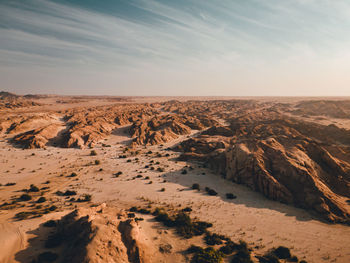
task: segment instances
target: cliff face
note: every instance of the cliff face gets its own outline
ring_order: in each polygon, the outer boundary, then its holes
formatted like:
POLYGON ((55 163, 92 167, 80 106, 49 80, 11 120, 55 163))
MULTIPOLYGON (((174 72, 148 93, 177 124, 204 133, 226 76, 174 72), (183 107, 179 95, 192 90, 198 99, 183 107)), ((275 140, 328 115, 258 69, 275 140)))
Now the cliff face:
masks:
POLYGON ((50 140, 57 136, 58 132, 63 128, 59 125, 55 124, 51 124, 42 128, 35 129, 27 132, 16 135, 12 140, 14 144, 20 145, 24 148, 27 149, 40 148, 44 148, 50 140))
POLYGON ((14 135, 10 141, 25 148, 42 148, 46 147, 49 141, 55 141, 56 146, 67 148, 79 148, 92 147, 98 142, 109 136, 115 128, 142 120, 151 118, 158 111, 146 105, 132 104, 134 105, 118 105, 93 107, 89 108, 80 107, 68 110, 63 114, 60 112, 38 114, 18 116, 13 115, 7 118, 0 118, 0 134, 14 135))
POLYGON ((173 114, 165 114, 156 116, 150 119, 144 119, 134 122, 130 129, 130 135, 134 138, 133 145, 154 145, 164 143, 172 140, 177 138, 181 135, 186 135, 191 133, 192 129, 196 129, 201 130, 216 122, 206 117, 202 118, 196 118, 189 116, 173 114))
POLYGON ((185 135, 191 133, 191 128, 184 124, 182 119, 177 116, 167 115, 157 116, 149 120, 141 120, 134 123, 130 129, 130 135, 134 138, 133 145, 153 145, 162 143, 167 142, 178 137, 180 135, 185 135))
POLYGON ((67 131, 63 134, 64 139, 62 147, 70 148, 75 147, 77 148, 92 147, 99 141, 111 134, 112 130, 122 125, 124 125, 141 120, 144 118, 148 118, 157 112, 157 111, 152 108, 143 105, 139 105, 124 105, 108 107, 81 109, 69 112, 66 115, 66 122, 68 127, 67 131))
POLYGON ((294 119, 278 118, 258 118, 250 117, 233 119, 230 125, 225 127, 213 127, 204 132, 201 136, 187 140, 174 149, 183 152, 179 159, 186 160, 199 160, 204 162, 227 179, 247 186, 256 191, 260 192, 268 198, 307 209, 311 209, 330 221, 339 222, 350 222, 350 208, 347 200, 350 196, 350 175, 349 148, 347 144, 350 138, 350 132, 335 126, 324 126, 298 121, 294 119))
POLYGON ((258 141, 254 140, 247 142, 239 142, 226 152, 226 178, 235 182, 244 184, 255 190, 260 192, 271 199, 295 205, 303 208, 312 209, 331 221, 348 221, 350 217, 348 206, 344 201, 344 196, 349 197, 349 181, 343 177, 349 175, 349 166, 345 171, 341 164, 342 162, 334 157, 325 149, 311 142, 302 142, 299 146, 290 148, 279 142, 275 139, 270 139, 258 141))

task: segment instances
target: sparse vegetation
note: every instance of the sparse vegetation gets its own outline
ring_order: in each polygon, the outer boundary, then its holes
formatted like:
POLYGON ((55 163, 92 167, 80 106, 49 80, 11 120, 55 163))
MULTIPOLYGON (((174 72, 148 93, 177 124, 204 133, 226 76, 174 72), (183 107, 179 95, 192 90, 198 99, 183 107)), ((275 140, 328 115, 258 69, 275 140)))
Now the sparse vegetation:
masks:
POLYGON ((129 213, 127 214, 128 218, 135 218, 135 213, 129 213))
POLYGON ((198 190, 199 192, 200 188, 200 185, 198 183, 194 183, 192 186, 193 191, 194 190, 198 190))
POLYGON ((196 253, 202 250, 202 249, 204 249, 199 246, 193 245, 193 244, 185 251, 190 254, 195 253, 196 253))
POLYGON ((207 232, 204 239, 206 243, 206 244, 212 246, 217 245, 221 245, 223 242, 221 236, 217 234, 213 233, 214 234, 208 233, 207 232))
POLYGON ((163 244, 159 246, 159 251, 162 253, 171 253, 172 249, 172 246, 169 244, 163 244))
POLYGON ((195 251, 194 254, 191 260, 191 263, 218 263, 222 262, 223 256, 221 252, 211 247, 206 248, 204 249, 200 247, 194 247, 191 249, 195 251))
POLYGON ((77 173, 73 172, 68 176, 71 177, 76 177, 77 175, 77 173))
POLYGON ((84 194, 76 200, 78 201, 76 202, 88 202, 92 200, 92 195, 88 194, 84 194))
POLYGON ((192 210, 192 208, 191 207, 187 207, 181 210, 184 212, 191 212, 192 210))
MULTIPOLYGON (((298 258, 296 256, 292 256, 289 248, 283 246, 279 246, 279 247, 273 249, 265 254, 264 256, 260 257, 259 258, 259 262, 266 263, 279 263, 280 261, 280 259, 286 260, 289 262, 298 262, 298 258)), ((304 262, 305 263, 307 262, 303 260, 301 260, 300 263, 304 262)))
POLYGON ((138 212, 142 214, 150 214, 151 212, 151 211, 147 209, 142 209, 142 208, 137 211, 138 212))
POLYGON ((191 238, 191 237, 200 235, 204 234, 207 230, 207 228, 211 227, 213 225, 210 223, 205 222, 201 221, 195 221, 193 222, 189 215, 183 212, 178 212, 175 216, 171 217, 164 211, 160 209, 156 209, 153 214, 154 215, 156 216, 155 219, 156 220, 163 223, 166 226, 170 227, 174 227, 177 229, 177 233, 182 236, 186 238, 191 238))
POLYGON ((40 197, 36 202, 38 203, 42 203, 46 201, 46 198, 45 197, 40 197))
POLYGON ((71 190, 67 190, 64 192, 58 191, 57 190, 56 195, 61 196, 70 196, 78 194, 75 192, 77 191, 71 190))
POLYGON ((39 188, 33 184, 31 184, 29 190, 28 188, 27 192, 39 192, 39 188))
POLYGON ((239 245, 238 245, 230 240, 226 242, 224 246, 220 247, 220 251, 226 255, 230 255, 235 251, 237 250, 239 245))
POLYGON ((235 199, 238 197, 234 195, 235 194, 230 193, 226 193, 226 198, 229 199, 235 199))
POLYGON ((19 220, 23 220, 33 216, 36 217, 41 215, 38 212, 34 211, 30 212, 20 212, 15 214, 15 218, 19 220))
POLYGON ((94 150, 91 150, 90 155, 91 156, 96 156, 97 154, 98 153, 94 150))
POLYGON ((96 160, 94 161, 95 165, 100 165, 101 164, 100 160, 96 160))
POLYGON ((129 211, 132 212, 137 212, 138 210, 138 208, 134 206, 130 208, 129 211))
POLYGON ((22 201, 28 201, 32 199, 33 198, 29 195, 27 194, 23 194, 18 198, 22 201))
POLYGON ((116 177, 118 177, 122 174, 124 173, 121 171, 120 171, 116 173, 115 172, 114 177, 118 178, 116 177))
POLYGON ((49 207, 48 210, 51 211, 55 211, 57 208, 57 206, 53 205, 49 207))
POLYGON ((213 189, 206 187, 205 189, 208 194, 212 196, 216 196, 218 193, 213 189))

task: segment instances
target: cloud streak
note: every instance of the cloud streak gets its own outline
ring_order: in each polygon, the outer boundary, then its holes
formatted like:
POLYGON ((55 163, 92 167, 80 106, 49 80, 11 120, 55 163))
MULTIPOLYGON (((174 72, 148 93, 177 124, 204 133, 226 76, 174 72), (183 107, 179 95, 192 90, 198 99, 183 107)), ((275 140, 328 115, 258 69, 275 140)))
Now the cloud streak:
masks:
MULTIPOLYGON (((195 85, 204 80, 192 79, 187 75, 190 70, 198 79, 201 74, 214 73, 218 78, 225 80, 220 96, 224 92, 233 93, 228 87, 233 74, 238 74, 236 78, 243 78, 235 83, 257 88, 257 84, 250 84, 244 79, 252 70, 261 71, 256 75, 263 75, 266 67, 268 72, 277 74, 279 66, 287 69, 305 61, 313 68, 314 62, 323 63, 338 61, 344 67, 344 61, 340 59, 343 54, 348 54, 350 39, 347 30, 350 26, 350 4, 344 1, 319 0, 280 1, 276 0, 262 1, 255 0, 237 1, 188 0, 181 4, 182 1, 131 0, 126 2, 130 10, 142 10, 142 16, 137 16, 132 13, 125 14, 97 11, 87 5, 74 5, 60 1, 59 3, 47 0, 36 0, 20 1, 0 1, 0 75, 31 70, 50 69, 51 74, 63 74, 68 68, 80 75, 87 72, 115 74, 108 85, 119 84, 128 85, 128 77, 136 76, 141 79, 137 82, 130 80, 129 85, 139 87, 144 79, 146 88, 157 86, 157 81, 148 79, 147 73, 154 74, 155 79, 160 72, 166 71, 166 77, 183 80, 182 84, 195 85)), ((6 78, 10 88, 16 86, 16 81, 6 78)), ((154 88, 154 92, 159 91, 160 87, 154 88)), ((314 74, 311 68, 310 73, 314 74)))

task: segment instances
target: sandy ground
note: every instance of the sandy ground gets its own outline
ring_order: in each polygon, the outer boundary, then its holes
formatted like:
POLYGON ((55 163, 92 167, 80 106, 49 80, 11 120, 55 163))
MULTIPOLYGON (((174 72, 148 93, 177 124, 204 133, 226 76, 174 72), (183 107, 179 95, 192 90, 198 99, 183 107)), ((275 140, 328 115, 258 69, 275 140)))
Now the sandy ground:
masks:
MULTIPOLYGON (((115 205, 121 208, 128 208, 133 205, 144 205, 152 202, 152 207, 161 206, 178 208, 189 206, 193 209, 192 215, 214 224, 212 231, 227 235, 235 241, 242 239, 246 241, 259 252, 263 253, 274 246, 284 245, 291 248, 293 254, 310 262, 333 262, 346 263, 350 262, 350 226, 334 225, 322 222, 306 211, 272 201, 242 186, 226 181, 198 164, 175 161, 177 153, 165 149, 184 139, 183 137, 162 146, 140 147, 140 155, 126 158, 119 158, 126 146, 130 138, 124 134, 125 128, 118 128, 103 143, 112 147, 104 147, 100 144, 96 146, 97 156, 90 156, 91 149, 65 149, 50 147, 46 149, 26 150, 14 148, 3 139, 0 143, 0 183, 4 185, 12 181, 17 184, 12 186, 0 186, 0 204, 20 195, 19 190, 26 188, 31 184, 42 186, 49 180, 49 192, 45 194, 50 201, 61 204, 59 212, 51 213, 40 218, 21 221, 13 221, 14 214, 20 211, 28 211, 27 207, 5 210, 0 210, 0 262, 26 262, 13 257, 16 251, 26 248, 29 239, 41 223, 51 218, 57 218, 72 210, 74 206, 52 194, 58 190, 75 189, 79 194, 87 193, 92 194, 92 201, 96 203, 105 202, 109 205, 115 205), (216 190, 219 196, 208 196, 203 190, 199 192, 189 189, 193 183, 199 183, 202 189, 207 186, 216 190), (225 193, 234 193, 238 198, 230 201, 225 198, 225 193), (79 176, 71 178, 66 176, 75 171, 79 176), (112 175, 119 171, 123 172, 117 179, 112 175), (164 172, 156 171, 158 167, 164 168, 164 172), (180 174, 185 167, 188 174, 180 174), (100 160, 101 164, 95 165, 94 160, 100 160), (145 168, 152 160, 154 165, 145 168), (143 178, 134 178, 140 174, 143 178), (145 154, 150 150, 153 154, 145 154), (185 166, 193 166, 192 170, 185 166), (163 157, 157 157, 159 152, 163 157), (170 153, 169 157, 163 156, 170 153), (153 166, 154 170, 149 169, 153 166)), ((153 228, 145 222, 143 226, 153 237, 157 234, 153 228)), ((175 250, 179 251, 190 244, 184 241, 179 245, 173 244, 175 250)), ((167 242, 171 240, 168 235, 167 242)))

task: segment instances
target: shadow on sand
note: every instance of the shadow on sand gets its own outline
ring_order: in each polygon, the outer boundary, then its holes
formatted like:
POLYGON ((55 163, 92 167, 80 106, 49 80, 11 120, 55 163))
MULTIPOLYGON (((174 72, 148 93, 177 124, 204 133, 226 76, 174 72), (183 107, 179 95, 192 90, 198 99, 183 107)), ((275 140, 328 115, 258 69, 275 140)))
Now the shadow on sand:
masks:
POLYGON ((187 162, 187 168, 186 166, 182 169, 175 171, 165 173, 162 177, 168 182, 176 183, 182 185, 184 188, 179 191, 196 191, 200 195, 211 197, 205 190, 206 187, 215 190, 217 193, 217 197, 220 197, 222 201, 238 205, 260 209, 267 209, 274 210, 287 216, 294 217, 300 221, 304 221, 317 220, 324 223, 333 224, 323 219, 313 211, 309 211, 290 205, 284 204, 280 202, 271 200, 267 198, 260 193, 252 190, 246 186, 234 183, 234 182, 224 179, 221 175, 216 174, 207 168, 203 168, 203 164, 192 162, 187 162), (235 199, 226 199, 226 193, 231 193, 238 197, 235 199), (200 191, 191 189, 194 183, 198 183, 200 186, 200 191), (182 174, 183 169, 187 171, 187 174, 182 174), (189 167, 194 167, 193 169, 189 169, 189 167))
POLYGON ((45 258, 45 254, 48 255, 47 251, 48 252, 51 253, 55 253, 54 251, 49 249, 45 249, 45 240, 47 240, 48 236, 54 232, 54 228, 50 227, 45 227, 44 224, 40 224, 38 228, 33 230, 26 233, 28 235, 34 235, 34 237, 33 237, 28 240, 28 244, 27 248, 16 253, 15 257, 16 261, 23 263, 31 263, 48 262, 50 261, 46 261, 42 258, 43 256, 38 257, 41 253, 45 258))

